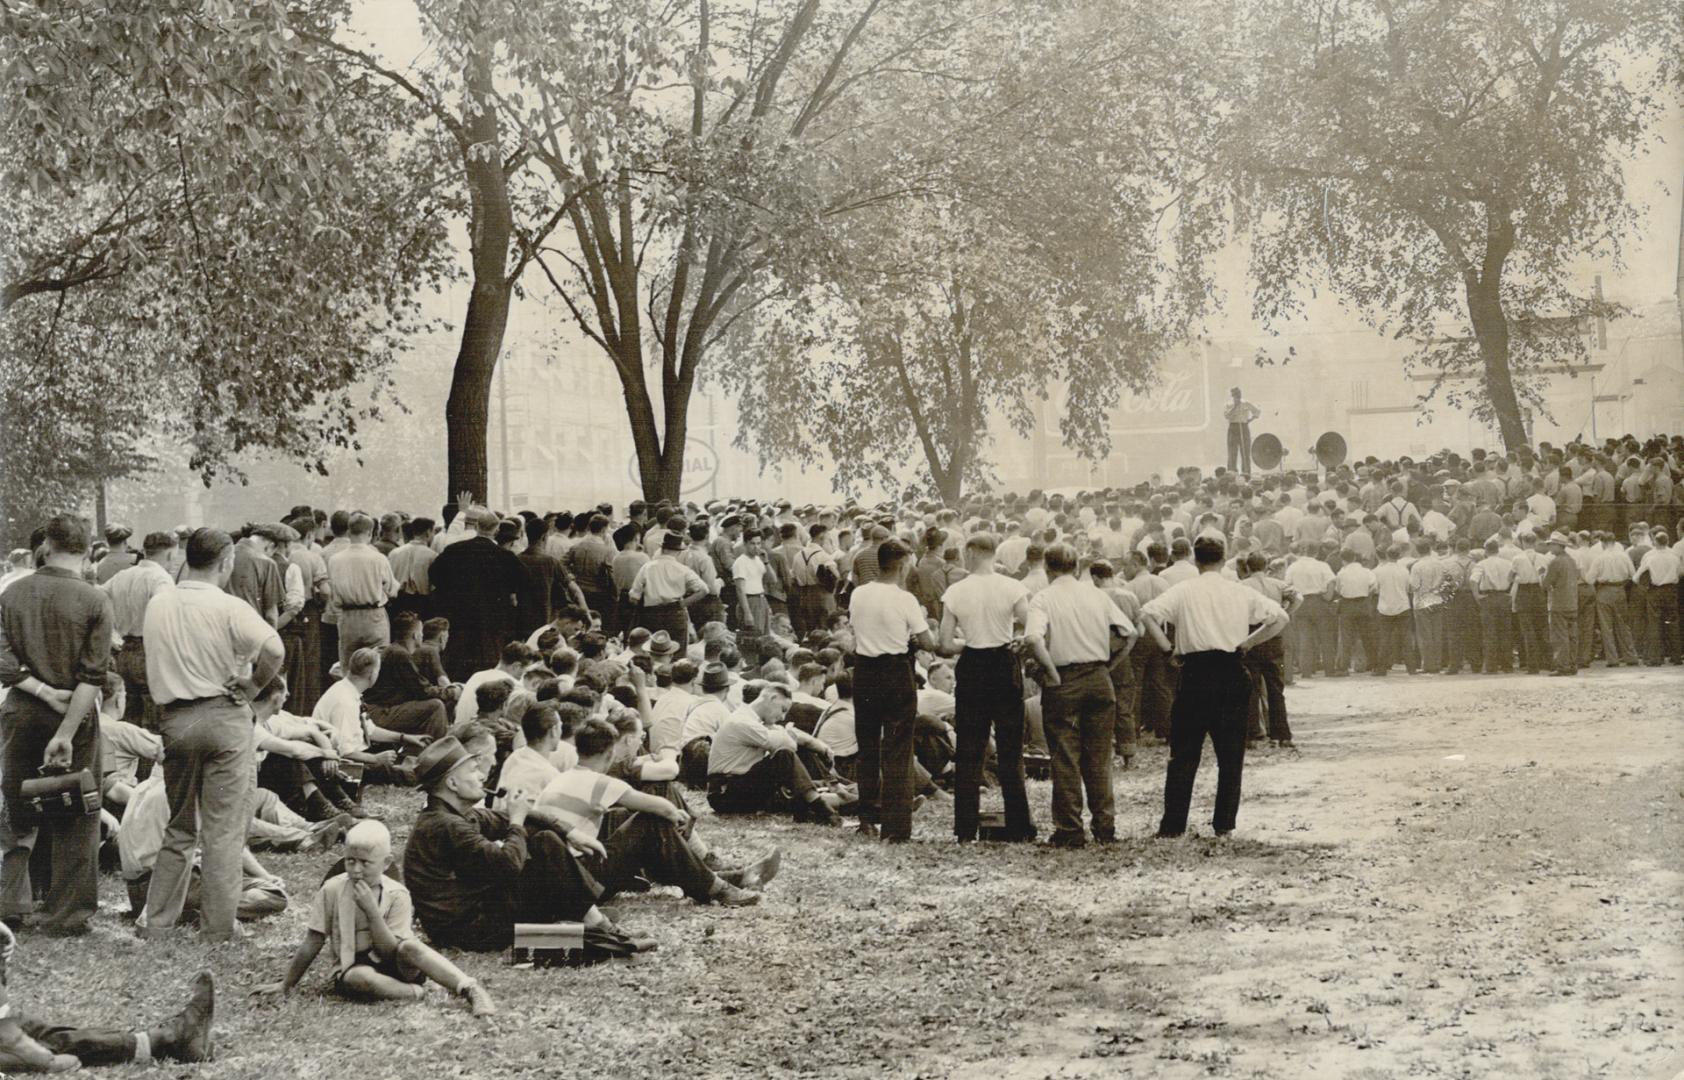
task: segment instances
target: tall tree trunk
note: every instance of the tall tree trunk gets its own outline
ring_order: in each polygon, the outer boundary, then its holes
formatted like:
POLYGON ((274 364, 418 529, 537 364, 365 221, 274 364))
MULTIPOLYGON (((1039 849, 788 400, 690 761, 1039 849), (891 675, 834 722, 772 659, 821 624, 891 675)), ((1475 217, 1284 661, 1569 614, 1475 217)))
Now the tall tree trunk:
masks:
POLYGON ((477 501, 488 497, 487 438, 491 387, 506 329, 512 286, 508 272, 508 251, 514 227, 500 149, 499 119, 492 95, 490 57, 481 54, 469 58, 465 89, 473 107, 464 110, 464 125, 470 134, 464 162, 471 203, 470 226, 472 289, 446 407, 447 439, 447 499, 454 500, 461 491, 470 491, 477 501))
POLYGON ((962 498, 963 482, 963 469, 959 467, 950 467, 934 475, 938 492, 944 505, 949 508, 956 508, 962 498))
POLYGON ((1485 389, 1506 450, 1517 451, 1528 444, 1524 420, 1516 392, 1509 363, 1510 339, 1508 320, 1502 306, 1496 281, 1484 281, 1467 289, 1470 317, 1480 352, 1485 389))

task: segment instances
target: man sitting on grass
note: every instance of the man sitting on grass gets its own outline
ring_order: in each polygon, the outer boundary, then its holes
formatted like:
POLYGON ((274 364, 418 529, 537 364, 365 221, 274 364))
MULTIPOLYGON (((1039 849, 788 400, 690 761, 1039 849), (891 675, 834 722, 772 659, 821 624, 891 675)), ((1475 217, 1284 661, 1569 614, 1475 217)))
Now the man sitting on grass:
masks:
POLYGON ((335 960, 334 989, 342 995, 355 998, 410 1001, 423 999, 427 979, 468 1001, 474 1016, 489 1016, 497 1011, 489 993, 477 982, 415 937, 411 924, 413 907, 408 889, 384 875, 391 863, 390 836, 385 824, 368 819, 353 827, 345 839, 344 871, 326 880, 313 899, 306 933, 281 981, 259 987, 258 994, 287 994, 298 984, 324 945, 332 944, 335 960))
POLYGON ((798 752, 806 751, 828 764, 831 751, 824 742, 782 723, 791 703, 790 688, 778 683, 749 683, 744 688, 745 705, 726 718, 712 738, 708 762, 709 802, 716 812, 724 814, 793 809, 795 820, 827 825, 841 824, 837 809, 845 801, 837 793, 819 791, 798 752))
POLYGON ((607 721, 592 718, 574 734, 580 765, 550 782, 538 804, 558 816, 574 844, 581 836, 596 839, 605 813, 618 805, 632 812, 631 817, 600 842, 607 849, 602 856, 585 855, 582 862, 602 888, 604 899, 624 889, 639 875, 656 884, 676 885, 697 903, 745 906, 759 903, 760 893, 734 886, 712 870, 696 855, 680 831, 689 823, 689 815, 663 798, 636 791, 628 783, 606 774, 614 760, 619 734, 607 721))
POLYGON ((143 1029, 128 1030, 64 1026, 46 1023, 13 1012, 7 995, 4 976, 18 943, 11 928, 0 922, 0 1076, 12 1071, 64 1073, 81 1067, 164 1060, 195 1062, 210 1060, 212 1049, 211 1031, 214 1008, 214 987, 211 974, 202 970, 192 981, 192 995, 186 1007, 162 1023, 143 1029))

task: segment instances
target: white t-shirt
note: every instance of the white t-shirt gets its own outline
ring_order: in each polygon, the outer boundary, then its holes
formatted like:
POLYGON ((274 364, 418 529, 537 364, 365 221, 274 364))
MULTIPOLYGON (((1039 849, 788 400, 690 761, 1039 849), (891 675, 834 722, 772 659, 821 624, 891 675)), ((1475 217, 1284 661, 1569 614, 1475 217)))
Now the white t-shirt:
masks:
POLYGON ((950 722, 956 710, 956 700, 953 694, 927 686, 917 692, 916 712, 920 716, 927 716, 950 722))
POLYGON ((562 771, 551 760, 529 746, 522 746, 512 751, 505 761, 499 775, 498 785, 511 792, 520 791, 535 799, 542 795, 548 786, 562 771))
POLYGON ((744 554, 737 556, 732 565, 733 578, 741 583, 739 587, 741 595, 764 595, 765 565, 760 558, 744 554))
POLYGON ((949 587, 941 598, 944 610, 952 614, 967 646, 977 648, 993 648, 1005 645, 1013 638, 1014 614, 1018 604, 1027 602, 1028 592, 1020 581, 998 573, 972 575, 949 587))
POLYGON ((326 725, 336 751, 341 754, 366 751, 368 745, 362 722, 361 703, 361 691, 348 679, 342 678, 333 683, 321 696, 312 712, 312 719, 326 725))
POLYGON ((928 625, 923 608, 913 594, 898 586, 880 581, 861 586, 854 591, 850 603, 850 622, 854 631, 856 654, 866 658, 907 653, 911 639, 918 634, 928 632, 928 625))

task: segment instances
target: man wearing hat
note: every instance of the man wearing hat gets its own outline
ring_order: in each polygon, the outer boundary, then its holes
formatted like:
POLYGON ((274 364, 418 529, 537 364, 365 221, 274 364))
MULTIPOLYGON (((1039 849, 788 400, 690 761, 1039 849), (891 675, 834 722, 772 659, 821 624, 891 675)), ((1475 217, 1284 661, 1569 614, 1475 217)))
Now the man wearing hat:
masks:
POLYGON ((647 653, 657 666, 663 664, 670 664, 682 648, 680 644, 672 638, 668 631, 661 629, 653 633, 646 647, 647 653))
POLYGON ((1568 553, 1569 541, 1565 534, 1557 530, 1549 535, 1547 543, 1549 559, 1542 578, 1554 664, 1553 676, 1575 675, 1579 668, 1579 594, 1580 576, 1578 564, 1568 553))
POLYGON ((695 571, 678 559, 688 540, 683 532, 669 530, 662 533, 660 553, 639 568, 627 595, 635 610, 632 625, 666 633, 668 637, 681 643, 687 643, 689 634, 688 606, 712 594, 706 584, 695 571))
POLYGON ((95 583, 103 585, 122 570, 135 566, 141 560, 141 555, 126 546, 126 542, 132 535, 132 530, 128 526, 112 523, 105 528, 104 535, 110 551, 97 563, 95 574, 95 583))
MULTIPOLYGON (((423 749, 414 766, 417 784, 426 794, 427 802, 417 817, 403 855, 403 879, 412 896, 416 915, 435 946, 493 952, 510 946, 516 922, 548 923, 562 921, 607 922, 595 907, 596 889, 580 868, 566 838, 552 828, 529 827, 530 800, 524 791, 509 794, 506 812, 484 807, 486 766, 453 737, 442 738, 423 749)), ((604 849, 595 838, 580 837, 577 846, 602 856, 604 849)))

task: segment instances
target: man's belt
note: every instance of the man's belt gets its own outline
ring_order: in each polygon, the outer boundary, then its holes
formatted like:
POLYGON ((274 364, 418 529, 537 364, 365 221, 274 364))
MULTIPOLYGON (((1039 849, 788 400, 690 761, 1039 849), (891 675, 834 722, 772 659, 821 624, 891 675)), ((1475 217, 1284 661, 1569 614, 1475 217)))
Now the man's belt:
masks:
POLYGON ((1079 674, 1091 669, 1105 668, 1109 661, 1102 660, 1100 661, 1085 661, 1056 665, 1056 669, 1061 675, 1066 672, 1074 674, 1079 674))
POLYGON ((145 639, 140 635, 123 635, 122 640, 122 644, 126 647, 132 645, 143 645, 145 639))
POLYGON ((384 601, 379 603, 359 604, 351 604, 341 603, 339 607, 341 611, 376 610, 385 607, 384 601))

